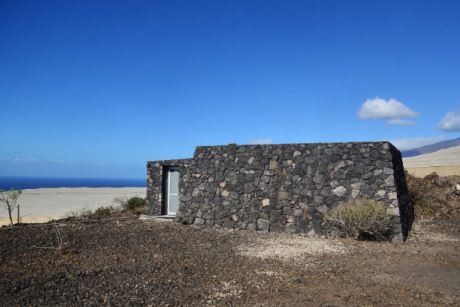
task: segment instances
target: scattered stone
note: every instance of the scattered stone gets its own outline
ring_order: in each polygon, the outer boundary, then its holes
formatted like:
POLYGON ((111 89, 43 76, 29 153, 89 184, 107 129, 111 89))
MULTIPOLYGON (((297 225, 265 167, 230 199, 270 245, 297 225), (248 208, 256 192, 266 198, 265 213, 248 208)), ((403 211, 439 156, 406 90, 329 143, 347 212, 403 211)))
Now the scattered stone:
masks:
POLYGON ((342 197, 346 194, 347 190, 345 187, 341 186, 340 186, 336 188, 332 191, 336 196, 340 197, 342 197))
POLYGON ((322 205, 320 206, 319 206, 316 208, 318 212, 322 213, 324 216, 329 210, 329 209, 327 205, 322 205))
POLYGON ((223 190, 221 194, 222 197, 228 197, 230 193, 229 191, 225 190, 223 190))
POLYGON ((355 199, 359 196, 360 192, 360 190, 354 189, 353 189, 351 193, 352 198, 355 199))

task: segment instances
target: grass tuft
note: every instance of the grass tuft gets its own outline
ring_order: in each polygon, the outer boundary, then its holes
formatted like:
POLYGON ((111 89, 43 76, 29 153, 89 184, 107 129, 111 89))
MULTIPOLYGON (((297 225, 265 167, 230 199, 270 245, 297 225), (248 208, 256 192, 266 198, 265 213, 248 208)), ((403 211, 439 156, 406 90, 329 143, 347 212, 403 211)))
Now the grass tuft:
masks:
POLYGON ((330 223, 337 228, 342 236, 351 238, 377 240, 388 240, 392 233, 392 220, 391 216, 387 215, 386 206, 382 203, 377 201, 366 199, 361 199, 357 200, 350 200, 340 204, 329 212, 325 217, 326 223, 330 223))

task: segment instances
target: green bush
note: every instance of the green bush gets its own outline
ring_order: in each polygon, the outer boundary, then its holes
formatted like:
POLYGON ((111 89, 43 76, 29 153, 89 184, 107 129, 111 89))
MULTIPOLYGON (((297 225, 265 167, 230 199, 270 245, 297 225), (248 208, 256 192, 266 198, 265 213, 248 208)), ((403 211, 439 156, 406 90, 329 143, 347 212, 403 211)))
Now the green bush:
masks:
POLYGON ((123 209, 131 211, 137 211, 145 206, 145 199, 140 197, 132 197, 122 204, 123 209))
POLYGON ((325 217, 325 221, 335 226, 344 237, 363 239, 384 240, 389 239, 392 233, 392 217, 386 214, 386 206, 382 203, 377 201, 366 199, 359 200, 352 200, 340 204, 329 212, 325 217))

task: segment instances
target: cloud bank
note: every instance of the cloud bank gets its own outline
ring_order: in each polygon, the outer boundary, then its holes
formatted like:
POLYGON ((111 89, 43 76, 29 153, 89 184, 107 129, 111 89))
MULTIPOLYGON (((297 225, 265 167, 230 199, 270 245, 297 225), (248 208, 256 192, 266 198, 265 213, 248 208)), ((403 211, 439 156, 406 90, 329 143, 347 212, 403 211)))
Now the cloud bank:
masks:
POLYGON ((439 124, 439 129, 446 131, 460 131, 460 112, 448 112, 444 117, 439 124))
POLYGON ((415 124, 414 122, 409 120, 405 120, 405 118, 410 118, 417 117, 419 114, 408 107, 401 102, 397 100, 392 98, 388 100, 383 99, 378 97, 373 99, 367 99, 361 107, 358 112, 358 118, 365 120, 385 120, 387 124, 394 125, 402 125, 406 126, 415 124))

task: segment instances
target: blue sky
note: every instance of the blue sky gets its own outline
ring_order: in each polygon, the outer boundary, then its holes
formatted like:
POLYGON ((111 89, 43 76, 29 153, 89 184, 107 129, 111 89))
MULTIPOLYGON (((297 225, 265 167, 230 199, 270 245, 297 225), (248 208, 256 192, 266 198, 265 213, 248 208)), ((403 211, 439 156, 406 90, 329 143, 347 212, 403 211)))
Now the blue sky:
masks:
POLYGON ((146 160, 190 157, 196 145, 225 144, 389 140, 404 148, 460 136, 460 1, 148 1, 15 1, 2 0, 0 7, 0 175, 90 177, 144 177, 146 160))

